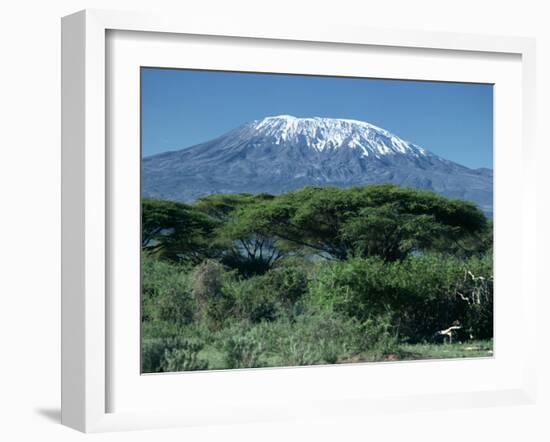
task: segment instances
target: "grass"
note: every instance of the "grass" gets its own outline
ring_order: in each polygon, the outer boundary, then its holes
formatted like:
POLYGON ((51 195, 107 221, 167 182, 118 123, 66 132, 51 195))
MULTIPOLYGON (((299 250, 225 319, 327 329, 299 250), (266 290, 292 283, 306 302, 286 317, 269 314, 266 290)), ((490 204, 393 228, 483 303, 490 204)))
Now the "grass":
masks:
MULTIPOLYGON (((339 364, 373 362, 404 361, 417 360, 444 359, 488 357, 493 357, 493 340, 478 340, 461 343, 421 344, 401 344, 394 352, 381 356, 377 353, 365 352, 344 357, 339 358, 337 362, 339 364)), ((223 352, 217 349, 213 346, 206 346, 200 353, 201 358, 208 360, 209 364, 209 369, 227 369, 223 352)), ((280 367, 286 365, 276 356, 265 355, 262 359, 264 367, 280 367)))
POLYGON ((217 349, 213 346, 206 346, 199 354, 200 357, 208 361, 210 370, 223 369, 227 369, 226 365, 223 352, 217 349))
POLYGON ((462 343, 445 344, 418 344, 410 345, 404 344, 400 346, 400 350, 404 353, 400 354, 400 359, 412 359, 416 360, 429 359, 467 358, 478 357, 493 357, 493 340, 485 340, 483 341, 470 341, 462 343))

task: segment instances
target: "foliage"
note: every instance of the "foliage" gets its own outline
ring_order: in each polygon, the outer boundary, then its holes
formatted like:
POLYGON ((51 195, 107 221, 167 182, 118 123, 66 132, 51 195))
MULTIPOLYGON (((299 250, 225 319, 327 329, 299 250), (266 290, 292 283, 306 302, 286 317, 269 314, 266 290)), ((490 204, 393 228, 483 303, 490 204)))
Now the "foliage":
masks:
POLYGON ((400 335, 405 336, 412 341, 433 339, 435 333, 458 322, 471 329, 473 337, 487 337, 493 334, 486 328, 474 328, 470 325, 477 309, 487 313, 492 312, 492 288, 488 286, 483 298, 479 298, 479 304, 470 305, 459 296, 459 290, 463 290, 462 296, 475 297, 476 286, 462 283, 465 273, 471 272, 487 279, 492 277, 492 262, 490 258, 481 259, 474 257, 467 260, 433 255, 411 256, 404 261, 387 263, 380 258, 355 258, 325 266, 311 285, 307 299, 308 303, 329 311, 338 311, 363 321, 390 313, 400 335))
POLYGON ((238 279, 233 281, 227 285, 227 290, 234 301, 232 312, 232 316, 237 319, 250 321, 254 323, 275 320, 279 314, 281 307, 277 293, 270 290, 264 284, 264 278, 258 276, 247 279, 238 279))
POLYGON ((206 258, 218 258, 245 276, 265 273, 286 256, 315 253, 321 256, 342 259, 352 256, 379 256, 388 261, 402 260, 412 253, 422 251, 436 251, 469 256, 486 252, 492 245, 492 229, 482 212, 469 202, 445 198, 432 192, 403 188, 388 184, 359 186, 346 189, 330 187, 307 187, 276 196, 265 194, 217 194, 201 198, 192 205, 167 201, 143 199, 143 249, 155 252, 167 259, 186 260, 197 263, 206 258))
POLYGON ((231 279, 232 275, 220 263, 210 260, 206 260, 200 264, 193 270, 192 277, 192 293, 196 303, 198 316, 209 321, 214 325, 224 321, 227 313, 233 306, 233 299, 224 292, 224 283, 231 279))
POLYGON ((170 349, 165 349, 164 357, 160 364, 160 370, 166 372, 181 371, 204 370, 208 369, 208 362, 199 357, 199 353, 205 345, 200 343, 187 340, 179 341, 178 345, 170 349))
POLYGON ((313 312, 296 317, 294 322, 289 324, 289 329, 281 338, 281 355, 283 364, 288 366, 297 365, 330 364, 336 363, 340 355, 347 355, 358 349, 358 337, 360 333, 360 324, 354 319, 327 312, 313 312))
POLYGON ((142 371, 147 372, 306 365, 468 354, 487 355, 492 344, 479 344, 483 350, 468 350, 472 346, 457 347, 462 342, 487 342, 493 337, 493 298, 492 225, 476 207, 464 201, 448 199, 432 193, 386 185, 371 185, 346 189, 308 187, 276 196, 265 194, 219 194, 201 198, 192 204, 147 199, 143 201, 142 311, 142 371), (452 345, 442 343, 443 330, 455 327, 452 345))
POLYGON ((203 259, 214 255, 215 251, 212 247, 213 234, 218 222, 195 208, 182 203, 144 198, 142 202, 142 250, 157 255, 162 258, 174 261, 186 261, 197 263, 203 259))
POLYGON ((203 348, 203 344, 178 337, 166 337, 162 338, 144 339, 142 342, 142 371, 147 373, 156 372, 165 372, 195 370, 204 370, 208 368, 208 362, 199 358, 199 352, 203 348))
POLYGON ((146 255, 142 255, 142 320, 153 323, 165 323, 176 327, 180 327, 193 321, 196 308, 191 291, 191 278, 186 266, 175 265, 160 261, 146 255))
POLYGON ((307 251, 341 259, 357 254, 361 256, 379 256, 388 261, 406 258, 412 251, 431 250, 446 251, 459 248, 466 254, 477 253, 483 244, 479 240, 472 245, 471 238, 479 236, 485 231, 487 223, 485 216, 474 204, 460 200, 452 200, 431 192, 398 187, 394 185, 381 185, 359 186, 346 189, 329 187, 306 187, 280 195, 272 199, 266 199, 243 207, 232 222, 247 223, 247 231, 263 236, 270 235, 275 243, 295 251, 307 251))
POLYGON ((262 341, 259 337, 254 328, 253 328, 243 333, 233 333, 223 342, 225 353, 226 363, 228 368, 254 368, 262 366, 260 359, 264 351, 262 341))
POLYGON ((353 245, 354 254, 358 256, 379 256, 389 261, 402 260, 415 251, 435 248, 436 240, 447 234, 453 228, 439 223, 433 215, 402 213, 389 205, 385 205, 381 207, 368 207, 360 210, 357 216, 350 219, 342 225, 342 239, 353 245))
POLYGON ((275 293, 282 304, 287 307, 293 307, 302 297, 306 293, 308 285, 308 277, 306 273, 305 265, 300 265, 295 261, 291 261, 292 265, 281 265, 275 268, 270 272, 265 275, 262 279, 264 290, 269 290, 275 293))
POLYGON ((362 325, 361 349, 370 352, 373 358, 377 360, 381 359, 385 356, 394 353, 398 351, 399 340, 396 333, 395 327, 392 326, 392 319, 390 314, 387 314, 376 317, 372 317, 366 320, 362 325))
POLYGON ((227 282, 226 291, 234 301, 232 312, 234 318, 250 321, 254 323, 265 321, 272 321, 283 315, 291 315, 296 305, 307 291, 308 281, 307 276, 300 268, 282 265, 273 269, 264 275, 247 278, 237 278, 227 282))
POLYGON ((239 194, 216 194, 203 197, 197 200, 193 207, 219 222, 214 243, 223 249, 220 257, 225 265, 237 269, 245 276, 265 273, 273 266, 275 262, 282 258, 284 254, 277 246, 264 219, 255 217, 253 207, 258 204, 270 201, 276 197, 268 194, 258 194, 243 193, 239 194))
POLYGON ((213 194, 199 198, 194 204, 197 209, 211 217, 220 221, 226 221, 230 219, 234 211, 243 207, 252 205, 259 202, 272 200, 275 196, 264 193, 256 194, 250 193, 241 193, 237 194, 213 194))

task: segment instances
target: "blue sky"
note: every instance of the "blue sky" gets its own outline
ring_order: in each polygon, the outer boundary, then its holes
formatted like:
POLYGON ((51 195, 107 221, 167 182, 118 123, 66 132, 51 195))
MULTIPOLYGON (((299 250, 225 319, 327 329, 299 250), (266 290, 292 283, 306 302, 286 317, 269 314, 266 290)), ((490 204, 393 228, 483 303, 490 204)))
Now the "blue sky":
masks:
POLYGON ((384 128, 404 139, 417 144, 445 158, 470 167, 493 167, 493 85, 415 81, 270 74, 260 74, 189 70, 142 68, 141 75, 142 111, 142 155, 147 156, 166 151, 180 149, 211 139, 244 123, 268 116, 286 114, 302 117, 315 116, 363 120, 384 128))

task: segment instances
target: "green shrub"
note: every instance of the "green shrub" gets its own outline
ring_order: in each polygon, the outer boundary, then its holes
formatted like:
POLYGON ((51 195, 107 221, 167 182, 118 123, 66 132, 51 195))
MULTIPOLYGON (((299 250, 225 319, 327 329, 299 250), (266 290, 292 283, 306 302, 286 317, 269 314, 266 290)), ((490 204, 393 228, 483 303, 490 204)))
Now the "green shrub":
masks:
POLYGON ((256 276, 248 279, 238 279, 227 282, 224 288, 233 301, 232 311, 228 313, 235 319, 257 323, 263 321, 273 321, 278 317, 281 310, 281 304, 277 292, 266 286, 266 281, 264 277, 260 276, 256 276))
POLYGON ((208 362, 199 357, 199 352, 203 349, 204 345, 202 343, 185 340, 180 340, 177 346, 169 349, 165 349, 164 355, 160 365, 161 371, 166 372, 182 371, 203 370, 208 369, 208 362))
POLYGON ((264 351, 261 339, 252 330, 247 333, 241 334, 236 334, 226 339, 224 343, 225 359, 228 368, 254 368, 262 366, 260 359, 264 351))
POLYGON ((292 260, 288 265, 282 265, 275 268, 263 276, 262 280, 265 290, 269 290, 275 293, 280 301, 287 307, 293 306, 306 293, 308 285, 308 277, 306 271, 305 266, 295 266, 296 260, 292 260))
POLYGON ((303 340, 302 338, 291 334, 289 335, 281 352, 282 362, 283 366, 298 366, 322 364, 323 360, 318 350, 317 343, 303 340))
POLYGON ((464 301, 458 292, 467 298, 477 298, 475 292, 480 288, 468 281, 464 282, 464 275, 469 272, 488 281, 492 278, 492 257, 463 259, 432 255, 410 256, 403 261, 385 262, 379 258, 355 258, 345 261, 340 261, 324 266, 310 286, 306 299, 306 305, 328 311, 339 312, 362 321, 390 314, 397 334, 413 342, 435 339, 437 331, 444 329, 457 322, 464 328, 469 328, 474 338, 488 337, 492 336, 492 284, 485 284, 481 303, 477 305, 464 301))
POLYGON ((199 265, 193 270, 192 277, 192 293, 197 305, 199 317, 210 321, 214 326, 219 327, 227 317, 233 306, 234 299, 224 290, 224 285, 234 277, 234 273, 227 271, 223 265, 213 260, 206 260, 199 265))
POLYGON ((294 307, 306 292, 308 285, 308 277, 303 268, 286 264, 282 264, 263 275, 246 278, 238 278, 227 280, 223 289, 234 302, 232 311, 227 313, 239 320, 247 320, 256 323, 264 321, 274 321, 283 314, 290 315, 294 314, 294 307))
POLYGON ((177 327, 183 326, 192 322, 196 311, 196 306, 191 293, 191 279, 188 267, 157 260, 144 254, 142 258, 142 321, 158 321, 170 324, 177 327))
POLYGON ((373 359, 378 360, 389 354, 397 352, 399 345, 399 341, 391 321, 391 316, 387 314, 382 316, 370 318, 362 324, 362 330, 361 345, 362 349, 370 354, 373 359))
POLYGON ((179 337, 164 337, 162 338, 148 338, 142 340, 141 358, 142 372, 148 373, 193 370, 203 370, 208 368, 208 364, 199 358, 199 353, 205 345, 201 343, 179 337))
POLYGON ((489 339, 493 336, 493 285, 491 256, 465 258, 446 255, 417 254, 400 261, 389 262, 376 257, 341 260, 308 259, 298 256, 285 257, 264 274, 246 278, 216 261, 206 260, 194 267, 157 260, 145 254, 143 258, 142 335, 142 371, 147 372, 198 370, 210 368, 243 368, 327 364, 365 360, 381 360, 392 354, 399 353, 403 343, 434 342, 442 337, 437 332, 457 323, 460 327, 452 340, 489 339))
POLYGON ((153 373, 161 371, 160 367, 167 347, 170 349, 174 342, 168 339, 153 338, 149 339, 142 339, 141 346, 141 370, 145 373, 153 373))
POLYGON ((297 316, 293 322, 282 323, 279 332, 279 351, 284 365, 310 365, 327 363, 328 364, 336 363, 339 357, 347 356, 357 351, 358 347, 358 338, 360 334, 360 323, 352 318, 346 318, 340 315, 327 312, 310 312, 305 314, 297 316))

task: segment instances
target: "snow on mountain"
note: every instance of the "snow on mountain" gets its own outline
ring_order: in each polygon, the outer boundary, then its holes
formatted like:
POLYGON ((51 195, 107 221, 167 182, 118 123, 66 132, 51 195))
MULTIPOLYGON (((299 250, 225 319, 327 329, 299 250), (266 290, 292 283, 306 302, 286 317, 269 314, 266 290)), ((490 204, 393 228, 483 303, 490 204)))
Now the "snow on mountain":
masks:
POLYGON ((319 151, 327 149, 335 149, 346 147, 353 149, 359 149, 365 157, 372 155, 377 156, 389 154, 407 153, 416 156, 425 155, 425 150, 410 143, 406 142, 385 130, 366 122, 347 119, 336 119, 315 117, 311 118, 298 118, 288 115, 279 115, 281 116, 268 117, 250 124, 249 128, 257 136, 271 137, 276 145, 284 143, 299 143, 303 137, 307 146, 319 151))
POLYGON ((448 196, 474 201, 489 215, 492 211, 492 169, 471 169, 444 159, 383 129, 363 121, 314 117, 310 118, 299 118, 288 115, 279 115, 247 123, 213 140, 176 151, 163 153, 142 160, 142 195, 185 201, 191 201, 201 196, 213 193, 254 192, 278 193, 310 185, 329 185, 345 187, 353 185, 387 182, 405 186, 432 190, 448 196))

